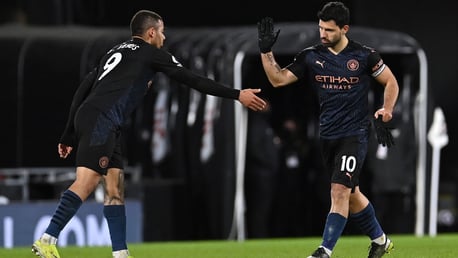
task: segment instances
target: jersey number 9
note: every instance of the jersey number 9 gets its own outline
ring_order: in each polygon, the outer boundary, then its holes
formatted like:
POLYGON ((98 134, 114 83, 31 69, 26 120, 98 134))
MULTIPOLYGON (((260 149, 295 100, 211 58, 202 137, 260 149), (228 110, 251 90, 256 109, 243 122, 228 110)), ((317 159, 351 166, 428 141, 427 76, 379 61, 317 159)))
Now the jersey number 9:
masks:
POLYGON ((104 77, 117 66, 120 62, 122 58, 122 54, 118 52, 116 53, 115 53, 108 58, 103 68, 104 70, 104 72, 100 75, 101 76, 97 79, 100 80, 104 77))

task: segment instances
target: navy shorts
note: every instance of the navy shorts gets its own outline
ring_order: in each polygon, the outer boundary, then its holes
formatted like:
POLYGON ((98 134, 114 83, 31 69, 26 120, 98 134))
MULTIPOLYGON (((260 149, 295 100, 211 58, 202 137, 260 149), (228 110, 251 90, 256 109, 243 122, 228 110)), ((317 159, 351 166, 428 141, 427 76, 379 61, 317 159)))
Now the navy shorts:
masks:
POLYGON ((359 185, 359 181, 360 173, 364 163, 368 148, 368 139, 367 135, 359 135, 336 139, 320 139, 322 155, 324 162, 324 166, 326 170, 331 177, 331 183, 336 183, 344 185, 353 190, 357 186, 359 185))
POLYGON ((123 169, 122 143, 121 138, 121 131, 110 127, 110 121, 105 121, 95 112, 83 112, 89 110, 79 110, 75 122, 78 139, 78 145, 76 157, 76 167, 86 167, 91 169, 102 175, 106 175, 109 168, 116 168, 123 169))

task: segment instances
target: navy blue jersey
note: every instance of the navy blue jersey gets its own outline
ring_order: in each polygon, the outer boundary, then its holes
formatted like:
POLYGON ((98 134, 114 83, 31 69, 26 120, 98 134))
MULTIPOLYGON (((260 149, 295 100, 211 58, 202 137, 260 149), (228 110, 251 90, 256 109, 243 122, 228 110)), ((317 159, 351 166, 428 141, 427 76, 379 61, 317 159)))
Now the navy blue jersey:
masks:
MULTIPOLYGON (((95 134, 106 134, 110 131, 119 130, 133 111, 142 101, 149 87, 148 83, 157 72, 162 72, 172 79, 189 86, 203 93, 233 99, 238 99, 240 91, 218 83, 205 77, 196 74, 185 68, 169 53, 151 45, 139 38, 133 38, 115 46, 104 55, 99 64, 83 81, 78 88, 73 99, 67 124, 60 142, 71 146, 75 145, 75 129, 74 122, 76 116, 85 116, 85 112, 97 114, 97 120, 93 130, 95 134)), ((105 135, 100 135, 102 140, 105 135)))
POLYGON ((358 135, 367 132, 370 123, 368 115, 368 92, 371 84, 371 80, 382 72, 385 66, 379 54, 373 49, 350 40, 346 48, 336 55, 320 44, 303 50, 297 54, 293 62, 286 67, 300 79, 304 79, 317 89, 320 106, 320 136, 325 139, 334 139, 349 136, 358 135))

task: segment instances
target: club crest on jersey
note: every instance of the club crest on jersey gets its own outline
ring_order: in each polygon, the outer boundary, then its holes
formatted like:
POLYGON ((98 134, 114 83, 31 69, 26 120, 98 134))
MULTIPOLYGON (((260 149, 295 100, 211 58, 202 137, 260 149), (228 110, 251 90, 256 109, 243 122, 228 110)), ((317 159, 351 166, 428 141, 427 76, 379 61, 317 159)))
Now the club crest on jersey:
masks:
POLYGON ((108 157, 104 156, 99 159, 99 164, 100 168, 104 168, 103 169, 108 167, 109 160, 108 157))
POLYGON ((347 62, 347 67, 350 71, 354 71, 358 70, 359 66, 359 62, 357 60, 353 59, 352 59, 348 61, 347 62))

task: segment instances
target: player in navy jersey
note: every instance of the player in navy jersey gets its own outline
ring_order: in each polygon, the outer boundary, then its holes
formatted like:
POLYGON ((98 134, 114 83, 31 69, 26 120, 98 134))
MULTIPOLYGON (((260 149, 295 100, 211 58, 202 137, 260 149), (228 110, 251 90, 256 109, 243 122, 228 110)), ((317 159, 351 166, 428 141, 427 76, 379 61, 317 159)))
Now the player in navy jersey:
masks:
POLYGON ((259 112, 265 108, 266 103, 256 95, 261 89, 249 89, 237 90, 218 83, 205 77, 200 76, 183 67, 172 55, 161 49, 165 40, 163 19, 158 13, 142 9, 134 15, 130 24, 132 38, 114 47, 106 53, 96 68, 86 76, 78 88, 73 98, 66 127, 58 145, 58 152, 61 158, 66 158, 76 146, 76 178, 72 185, 63 193, 56 210, 44 234, 32 244, 32 250, 37 256, 45 258, 55 258, 59 257, 56 245, 59 234, 82 204, 101 182, 105 191, 104 206, 103 213, 107 221, 112 244, 112 253, 114 258, 130 257, 126 241, 126 216, 124 202, 123 158, 121 151, 121 128, 134 110, 141 102, 149 88, 154 86, 154 75, 160 71, 175 80, 207 94, 237 100, 246 107, 259 112))
POLYGON ((262 64, 270 83, 275 87, 282 87, 302 79, 317 90, 320 107, 320 144, 325 168, 331 176, 331 205, 324 228, 321 245, 308 258, 329 258, 349 219, 353 219, 363 232, 372 239, 368 258, 381 257, 393 249, 393 243, 385 234, 376 218, 374 209, 367 197, 360 191, 359 178, 368 147, 368 138, 371 122, 368 107, 368 93, 371 86, 370 80, 374 79, 384 87, 384 105, 373 114, 374 118, 382 117, 383 123, 391 120, 394 107, 398 96, 399 88, 396 78, 377 52, 373 49, 351 40, 346 35, 349 30, 350 11, 342 2, 328 2, 317 14, 319 21, 318 25, 321 43, 304 49, 296 55, 293 62, 283 68, 278 65, 271 49, 278 37, 280 30, 275 31, 272 18, 268 17, 262 19, 258 24, 258 33, 262 64))

